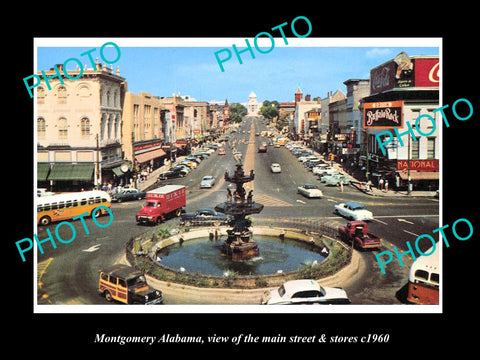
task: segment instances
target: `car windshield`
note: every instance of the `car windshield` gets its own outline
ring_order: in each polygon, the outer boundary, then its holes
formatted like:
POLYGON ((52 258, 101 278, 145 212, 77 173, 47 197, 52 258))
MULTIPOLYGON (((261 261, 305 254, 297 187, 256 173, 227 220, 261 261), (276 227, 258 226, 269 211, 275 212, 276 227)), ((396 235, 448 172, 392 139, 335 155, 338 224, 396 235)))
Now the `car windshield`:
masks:
POLYGON ((156 203, 154 202, 146 202, 145 206, 150 207, 156 207, 156 203))
POLYGON ((281 297, 283 297, 283 295, 284 295, 286 291, 283 285, 278 288, 278 292, 281 297))
POLYGON ((144 284, 146 283, 146 279, 145 276, 141 275, 140 276, 130 279, 127 282, 128 287, 142 284, 144 284))
POLYGON ((313 184, 306 184, 303 186, 307 189, 314 189, 317 187, 313 184))

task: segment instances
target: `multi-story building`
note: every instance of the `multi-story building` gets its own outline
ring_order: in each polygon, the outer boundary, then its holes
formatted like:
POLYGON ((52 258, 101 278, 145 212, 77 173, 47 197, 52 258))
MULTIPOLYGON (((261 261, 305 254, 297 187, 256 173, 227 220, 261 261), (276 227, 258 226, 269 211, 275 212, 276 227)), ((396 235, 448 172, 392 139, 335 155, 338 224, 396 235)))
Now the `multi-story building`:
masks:
POLYGON ((347 133, 350 128, 350 147, 352 153, 356 153, 356 149, 359 149, 364 139, 363 133, 362 112, 359 107, 361 98, 367 97, 370 93, 370 83, 369 79, 349 79, 343 82, 347 88, 347 124, 346 122, 347 129, 347 133))
POLYGON ((362 100, 363 118, 363 126, 368 135, 368 150, 364 158, 366 162, 368 156, 370 173, 383 171, 395 175, 394 184, 400 187, 412 186, 417 189, 437 189, 439 182, 439 168, 441 139, 439 135, 441 116, 439 112, 434 112, 439 106, 439 56, 409 56, 402 52, 393 59, 372 69, 370 73, 370 95, 362 100), (391 141, 384 147, 379 146, 377 139, 377 133, 382 142, 388 142, 384 139, 391 136, 384 131, 389 131, 392 137, 391 141), (417 121, 420 115, 424 115, 417 121))
POLYGON ((295 110, 293 122, 293 125, 296 137, 300 139, 308 138, 309 128, 308 129, 309 124, 307 120, 307 112, 308 112, 314 109, 318 109, 321 107, 321 103, 318 99, 316 100, 311 100, 311 95, 307 94, 304 100, 301 90, 298 88, 295 94, 295 110))
POLYGON ((69 70, 70 79, 64 76, 61 64, 45 72, 45 78, 41 71, 37 74, 43 81, 37 88, 37 182, 39 187, 46 187, 55 191, 70 191, 93 188, 111 180, 125 168, 122 153, 122 110, 127 84, 124 78, 120 76, 119 69, 115 72, 104 64, 96 63, 97 69, 69 70))
POLYGON ((139 95, 131 92, 126 92, 123 110, 123 128, 122 141, 124 154, 124 158, 134 164, 136 169, 138 169, 148 166, 156 168, 162 165, 167 154, 163 149, 165 138, 164 130, 165 114, 166 111, 160 97, 141 91, 139 95))

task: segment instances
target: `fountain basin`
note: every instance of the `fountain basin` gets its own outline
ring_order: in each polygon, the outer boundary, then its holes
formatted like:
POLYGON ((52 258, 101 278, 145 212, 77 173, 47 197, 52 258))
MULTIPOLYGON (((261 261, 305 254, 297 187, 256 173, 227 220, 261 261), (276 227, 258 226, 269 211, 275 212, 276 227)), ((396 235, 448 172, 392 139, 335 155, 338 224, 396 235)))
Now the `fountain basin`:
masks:
POLYGON ((172 236, 157 243, 150 249, 149 256, 159 266, 169 270, 196 273, 212 276, 222 276, 228 272, 243 276, 260 275, 271 275, 284 274, 296 271, 305 263, 322 263, 325 259, 327 254, 322 254, 321 250, 326 247, 323 243, 314 245, 309 243, 309 236, 297 232, 289 231, 285 232, 285 239, 281 240, 279 236, 281 229, 265 227, 255 227, 253 234, 256 243, 261 251, 259 255, 245 261, 233 261, 230 257, 220 256, 227 228, 220 228, 219 237, 213 240, 209 239, 209 228, 199 229, 172 236), (162 258, 159 262, 155 260, 162 258))

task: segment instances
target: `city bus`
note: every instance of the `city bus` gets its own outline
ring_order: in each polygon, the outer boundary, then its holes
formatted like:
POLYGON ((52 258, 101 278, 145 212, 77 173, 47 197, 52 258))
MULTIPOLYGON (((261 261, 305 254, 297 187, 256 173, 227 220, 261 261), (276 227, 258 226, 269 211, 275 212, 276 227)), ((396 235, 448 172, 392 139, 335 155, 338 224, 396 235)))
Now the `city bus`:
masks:
MULTIPOLYGON (((42 225, 48 225, 52 222, 67 220, 71 219, 86 212, 91 216, 95 208, 101 205, 111 208, 111 198, 109 194, 103 191, 94 190, 92 191, 65 193, 39 197, 37 199, 37 224, 42 225)), ((108 213, 105 209, 100 209, 94 214, 97 216, 108 213)))
MULTIPOLYGON (((439 250, 440 246, 437 244, 436 248, 433 254, 427 256, 425 255, 418 258, 411 266, 409 276, 407 301, 418 304, 439 304, 439 280, 440 275, 439 258, 439 250)), ((430 248, 426 253, 427 255, 433 250, 430 248)))

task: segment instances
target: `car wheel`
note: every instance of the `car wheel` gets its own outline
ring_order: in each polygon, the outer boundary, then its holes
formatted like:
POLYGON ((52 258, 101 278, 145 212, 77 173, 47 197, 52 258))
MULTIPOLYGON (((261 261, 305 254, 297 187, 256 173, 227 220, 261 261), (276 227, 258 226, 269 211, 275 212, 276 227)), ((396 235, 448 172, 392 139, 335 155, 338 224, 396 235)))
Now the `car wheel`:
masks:
POLYGON ((49 225, 51 222, 51 218, 49 216, 45 216, 40 219, 40 224, 44 226, 49 225))
POLYGON ((110 302, 114 299, 113 298, 110 292, 109 291, 105 291, 104 293, 105 299, 109 302, 110 302))

